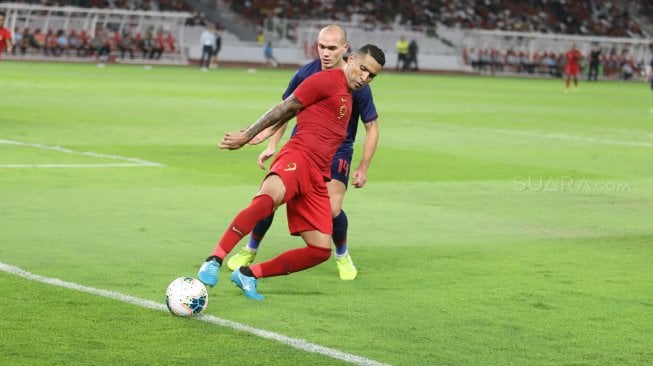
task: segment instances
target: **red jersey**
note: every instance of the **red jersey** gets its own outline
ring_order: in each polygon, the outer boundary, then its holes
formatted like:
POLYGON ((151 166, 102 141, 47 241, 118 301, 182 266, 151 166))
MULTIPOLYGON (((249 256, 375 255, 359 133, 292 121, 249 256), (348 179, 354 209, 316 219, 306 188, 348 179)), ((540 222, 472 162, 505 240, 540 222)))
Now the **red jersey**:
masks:
POLYGON ((330 179, 331 162, 337 149, 346 138, 347 126, 351 115, 352 105, 352 98, 344 72, 340 69, 331 69, 311 75, 294 90, 293 94, 303 107, 297 115, 297 131, 282 149, 294 150, 305 154, 306 158, 325 178, 330 179))
POLYGON ((578 68, 579 66, 579 62, 582 56, 580 52, 576 49, 571 49, 565 54, 567 65, 578 68))
POLYGON ((11 40, 13 38, 9 29, 5 27, 1 27, 3 28, 0 28, 0 57, 6 46, 7 39, 11 40))

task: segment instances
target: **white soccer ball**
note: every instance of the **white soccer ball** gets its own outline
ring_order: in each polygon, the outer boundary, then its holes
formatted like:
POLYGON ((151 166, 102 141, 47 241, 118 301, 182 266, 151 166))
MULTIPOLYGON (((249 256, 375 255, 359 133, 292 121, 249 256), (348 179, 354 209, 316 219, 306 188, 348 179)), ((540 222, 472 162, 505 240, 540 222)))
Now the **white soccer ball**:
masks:
POLYGON ((208 305, 208 293, 206 287, 198 280, 191 277, 181 277, 176 279, 167 287, 166 294, 166 304, 171 313, 178 316, 185 317, 190 317, 202 314, 208 305))

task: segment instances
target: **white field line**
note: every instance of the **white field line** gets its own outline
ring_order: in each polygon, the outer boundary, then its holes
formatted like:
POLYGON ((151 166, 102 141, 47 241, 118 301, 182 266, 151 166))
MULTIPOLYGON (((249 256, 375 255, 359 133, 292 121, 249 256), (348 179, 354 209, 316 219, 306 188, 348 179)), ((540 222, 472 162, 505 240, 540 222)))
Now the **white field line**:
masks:
MULTIPOLYGON (((357 365, 366 366, 388 366, 388 364, 381 363, 370 359, 311 343, 307 341, 300 339, 288 337, 277 333, 252 327, 247 325, 223 319, 212 315, 203 315, 195 318, 198 320, 243 332, 251 333, 262 338, 270 339, 303 351, 320 354, 357 365)), ((80 291, 94 295, 112 299, 150 309, 167 312, 168 310, 165 304, 135 297, 108 290, 99 289, 61 280, 56 278, 46 277, 31 273, 14 266, 0 262, 0 270, 7 273, 19 276, 26 279, 64 288, 80 291)))
POLYGON ((491 128, 478 128, 472 127, 472 129, 477 129, 483 131, 491 131, 520 136, 524 136, 542 138, 564 140, 578 141, 592 143, 596 143, 614 145, 653 148, 653 143, 649 142, 640 142, 605 139, 596 138, 581 136, 576 136, 567 134, 551 133, 542 133, 514 130, 491 128))
POLYGON ((163 164, 148 161, 140 159, 93 152, 84 152, 67 149, 63 147, 23 142, 19 141, 0 139, 0 144, 9 145, 22 146, 77 155, 125 161, 127 163, 114 163, 76 164, 0 164, 0 168, 92 168, 115 167, 139 167, 148 166, 152 167, 159 166, 163 166, 163 164))
POLYGON ((479 127, 456 125, 441 123, 433 123, 433 124, 444 128, 469 130, 487 133, 499 133, 508 135, 560 140, 575 141, 590 143, 611 145, 649 148, 653 148, 653 142, 648 142, 644 141, 640 142, 597 138, 575 135, 559 133, 536 132, 528 131, 505 129, 499 128, 479 127))

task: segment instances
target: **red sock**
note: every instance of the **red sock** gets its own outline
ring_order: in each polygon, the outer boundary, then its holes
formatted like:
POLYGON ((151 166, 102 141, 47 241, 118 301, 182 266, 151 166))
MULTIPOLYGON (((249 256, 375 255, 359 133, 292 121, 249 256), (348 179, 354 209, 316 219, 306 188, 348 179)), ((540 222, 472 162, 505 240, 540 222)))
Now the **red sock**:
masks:
POLYGON ((259 221, 271 215, 274 210, 274 200, 268 195, 261 195, 254 197, 250 205, 238 213, 222 236, 218 244, 212 254, 222 259, 233 249, 243 236, 247 235, 259 221))
POLYGON ((257 278, 285 275, 313 267, 329 259, 331 255, 331 249, 307 244, 307 247, 289 250, 270 260, 249 267, 257 278))

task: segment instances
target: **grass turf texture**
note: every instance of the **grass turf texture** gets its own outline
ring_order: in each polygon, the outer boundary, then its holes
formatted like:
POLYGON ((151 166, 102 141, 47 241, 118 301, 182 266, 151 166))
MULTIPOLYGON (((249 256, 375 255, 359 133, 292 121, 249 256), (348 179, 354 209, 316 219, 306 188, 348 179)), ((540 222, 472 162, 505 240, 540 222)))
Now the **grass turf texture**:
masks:
MULTIPOLYGON (((563 81, 383 74, 372 84, 380 117, 381 139, 366 188, 349 192, 344 206, 350 219, 349 247, 360 274, 354 282, 339 281, 333 260, 306 272, 260 281, 259 290, 268 297, 263 303, 248 302, 230 282, 224 269, 217 287, 209 290, 209 314, 395 365, 458 364, 594 364, 645 365, 653 359, 653 232, 650 209, 653 204, 653 117, 647 83, 581 82, 580 93, 563 94, 563 81)), ((254 165, 261 147, 247 147, 235 153, 214 148, 224 131, 245 127, 278 101, 292 73, 284 70, 217 69, 204 74, 193 68, 78 65, 4 62, 0 66, 0 138, 161 162, 163 167, 91 168, 0 168, 0 261, 34 273, 161 302, 168 282, 181 275, 193 275, 235 213, 248 203, 265 173, 254 165)), ((0 303, 0 353, 3 364, 241 364, 337 364, 341 362, 232 330, 0 273, 0 288, 6 299, 0 303)), ((0 164, 95 164, 118 161, 0 143, 0 164)), ((288 235, 282 208, 257 257, 264 260, 302 242, 288 235)), ((362 149, 363 131, 356 152, 362 149)))

